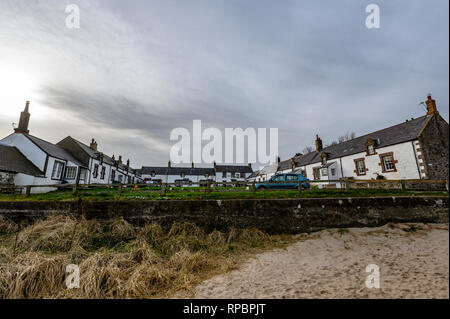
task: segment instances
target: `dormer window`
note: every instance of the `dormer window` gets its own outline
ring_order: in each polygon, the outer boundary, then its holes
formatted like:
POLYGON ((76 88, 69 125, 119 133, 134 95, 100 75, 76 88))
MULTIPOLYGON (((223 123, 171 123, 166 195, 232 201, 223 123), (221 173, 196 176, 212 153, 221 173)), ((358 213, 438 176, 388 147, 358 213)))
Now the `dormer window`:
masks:
POLYGON ((366 148, 366 155, 368 156, 377 154, 376 151, 376 141, 369 138, 366 142, 365 144, 366 148))

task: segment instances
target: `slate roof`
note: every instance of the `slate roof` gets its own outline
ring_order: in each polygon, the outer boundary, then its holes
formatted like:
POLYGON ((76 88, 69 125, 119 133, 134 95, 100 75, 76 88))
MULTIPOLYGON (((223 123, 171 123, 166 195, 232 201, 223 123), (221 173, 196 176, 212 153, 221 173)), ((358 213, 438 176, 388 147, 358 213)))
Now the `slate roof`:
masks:
POLYGON ((55 158, 63 160, 67 160, 72 162, 79 166, 84 167, 86 166, 83 164, 70 153, 61 147, 41 139, 31 135, 27 134, 22 134, 26 137, 36 145, 43 151, 49 155, 55 158))
POLYGON ((280 171, 290 169, 292 169, 292 164, 290 163, 292 163, 291 159, 289 159, 287 160, 281 161, 278 165, 278 170, 280 171))
MULTIPOLYGON (((323 148, 320 152, 315 151, 301 156, 295 157, 296 166, 304 166, 309 164, 321 162, 321 153, 326 152, 328 161, 329 160, 367 151, 365 144, 369 138, 376 142, 376 148, 380 148, 410 141, 415 140, 428 119, 427 115, 405 122, 380 130, 358 137, 348 141, 323 148)), ((281 162, 283 163, 290 161, 290 160, 281 162)), ((284 167, 280 165, 279 167, 284 167)))
POLYGON ((219 172, 241 173, 251 173, 253 172, 252 168, 247 165, 240 165, 242 166, 234 165, 216 165, 216 171, 219 172))
POLYGON ((254 171, 247 177, 247 179, 254 178, 258 176, 260 171, 258 170, 254 171))
POLYGON ((141 171, 142 175, 150 175, 154 172, 157 175, 180 175, 183 173, 186 175, 194 175, 203 176, 207 174, 210 176, 216 175, 213 168, 187 167, 170 167, 172 168, 164 167, 150 167, 144 166, 141 171))
POLYGON ((278 167, 277 164, 272 164, 267 166, 266 166, 262 168, 259 172, 259 175, 272 174, 276 173, 278 167))
POLYGON ((44 173, 38 169, 35 165, 24 156, 16 147, 0 144, 0 171, 5 171, 17 173, 21 173, 34 176, 44 176, 44 173))
MULTIPOLYGON (((69 138, 79 145, 82 150, 90 157, 94 159, 99 160, 100 158, 100 154, 102 154, 100 151, 93 150, 91 147, 74 138, 69 136, 69 138)), ((109 165, 114 166, 115 164, 115 160, 103 153, 103 158, 103 162, 109 165)), ((125 171, 127 170, 127 166, 126 165, 122 163, 123 164, 118 164, 118 168, 122 169, 121 170, 125 171)), ((131 167, 130 166, 129 171, 130 172, 136 171, 136 174, 138 174, 138 170, 131 167)))

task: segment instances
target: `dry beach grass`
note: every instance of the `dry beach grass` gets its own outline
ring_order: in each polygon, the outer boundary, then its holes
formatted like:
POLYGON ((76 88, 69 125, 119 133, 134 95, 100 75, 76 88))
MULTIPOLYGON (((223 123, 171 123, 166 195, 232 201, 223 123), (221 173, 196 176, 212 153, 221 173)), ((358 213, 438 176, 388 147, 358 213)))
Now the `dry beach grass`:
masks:
POLYGON ((0 298, 167 298, 178 292, 192 296, 193 287, 211 276, 227 272, 237 267, 248 253, 286 245, 291 236, 269 236, 257 230, 241 230, 233 229, 227 233, 215 231, 207 234, 195 225, 187 223, 176 223, 166 230, 155 223, 136 228, 122 219, 117 219, 108 221, 76 220, 66 216, 56 216, 22 228, 18 225, 0 217, 0 298), (80 266, 80 289, 67 289, 65 285, 66 267, 69 263, 80 266))

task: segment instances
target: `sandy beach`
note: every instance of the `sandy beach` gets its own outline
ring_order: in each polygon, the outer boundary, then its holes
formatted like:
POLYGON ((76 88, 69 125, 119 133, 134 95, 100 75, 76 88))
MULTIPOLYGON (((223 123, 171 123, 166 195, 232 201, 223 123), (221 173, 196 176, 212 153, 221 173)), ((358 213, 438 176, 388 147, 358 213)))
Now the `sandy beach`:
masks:
POLYGON ((237 270, 213 278, 196 287, 196 298, 449 298, 449 224, 395 224, 376 228, 353 228, 346 230, 331 229, 307 235, 299 235, 299 240, 285 249, 280 249, 256 255, 250 259, 237 270), (368 275, 365 267, 370 264, 376 264, 380 271, 380 288, 367 288, 365 282, 368 275))

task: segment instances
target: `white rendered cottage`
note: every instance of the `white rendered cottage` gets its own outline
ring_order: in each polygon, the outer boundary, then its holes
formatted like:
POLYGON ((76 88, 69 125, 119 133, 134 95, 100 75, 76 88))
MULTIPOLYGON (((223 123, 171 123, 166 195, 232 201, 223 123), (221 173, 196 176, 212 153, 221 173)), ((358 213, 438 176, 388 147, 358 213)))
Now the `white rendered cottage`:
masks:
MULTIPOLYGON (((15 129, 15 132, 1 140, 0 142, 5 145, 13 146, 19 150, 39 171, 43 173, 43 177, 38 180, 38 184, 47 185, 53 185, 65 183, 74 184, 79 173, 80 177, 80 183, 86 183, 87 167, 84 165, 70 153, 62 148, 56 145, 29 134, 28 126, 30 117, 29 108, 29 102, 27 102, 25 109, 21 114, 18 128, 15 129)), ((49 188, 33 188, 32 192, 44 192, 49 191, 49 188)), ((25 181, 15 185, 22 185, 27 183, 25 181)), ((32 185, 37 185, 35 181, 32 185)))
POLYGON ((337 180, 344 177, 358 179, 373 179, 380 175, 387 179, 448 179, 449 139, 449 125, 439 114, 434 100, 429 95, 426 102, 427 108, 427 115, 414 119, 344 142, 323 148, 321 139, 316 135, 316 151, 289 159, 278 164, 278 173, 299 172, 311 179, 327 182, 331 180, 337 180))

